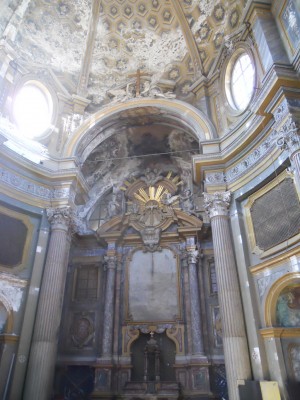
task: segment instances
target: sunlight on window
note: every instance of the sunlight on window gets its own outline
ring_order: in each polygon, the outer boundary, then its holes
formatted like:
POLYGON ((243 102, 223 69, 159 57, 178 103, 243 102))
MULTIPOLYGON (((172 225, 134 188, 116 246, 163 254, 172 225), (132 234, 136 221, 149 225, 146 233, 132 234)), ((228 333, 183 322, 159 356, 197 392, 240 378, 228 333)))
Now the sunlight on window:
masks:
POLYGON ((244 53, 237 59, 233 67, 232 71, 231 82, 231 86, 232 96, 234 104, 238 110, 243 110, 246 108, 250 101, 253 93, 254 87, 255 70, 250 58, 249 55, 244 53))
POLYGON ((46 94, 46 87, 43 91, 37 84, 29 83, 23 86, 17 94, 14 100, 13 109, 13 115, 17 126, 21 134, 29 138, 39 137, 50 127, 52 116, 52 102, 50 96, 46 94))

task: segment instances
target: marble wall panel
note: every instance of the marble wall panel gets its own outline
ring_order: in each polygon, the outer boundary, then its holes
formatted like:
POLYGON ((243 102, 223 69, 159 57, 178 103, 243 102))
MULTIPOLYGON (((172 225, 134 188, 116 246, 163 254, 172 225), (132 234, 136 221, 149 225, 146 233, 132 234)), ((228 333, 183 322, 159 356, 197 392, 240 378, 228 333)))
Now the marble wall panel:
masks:
POLYGON ((179 297, 177 261, 170 249, 164 249, 160 252, 150 252, 144 253, 140 251, 135 252, 129 265, 128 278, 128 284, 129 311, 130 315, 134 321, 164 321, 173 320, 179 315, 179 297))

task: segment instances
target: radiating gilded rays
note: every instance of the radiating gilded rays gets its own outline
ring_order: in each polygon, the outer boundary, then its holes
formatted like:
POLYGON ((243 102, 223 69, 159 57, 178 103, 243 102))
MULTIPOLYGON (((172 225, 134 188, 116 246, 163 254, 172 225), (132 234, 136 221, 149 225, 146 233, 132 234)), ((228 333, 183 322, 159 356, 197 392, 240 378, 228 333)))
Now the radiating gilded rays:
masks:
POLYGON ((147 192, 144 188, 140 188, 137 193, 134 194, 135 198, 139 201, 145 204, 149 201, 154 200, 158 202, 159 203, 161 203, 162 197, 169 192, 167 191, 169 190, 165 189, 161 184, 157 188, 153 186, 148 187, 148 194, 147 192))

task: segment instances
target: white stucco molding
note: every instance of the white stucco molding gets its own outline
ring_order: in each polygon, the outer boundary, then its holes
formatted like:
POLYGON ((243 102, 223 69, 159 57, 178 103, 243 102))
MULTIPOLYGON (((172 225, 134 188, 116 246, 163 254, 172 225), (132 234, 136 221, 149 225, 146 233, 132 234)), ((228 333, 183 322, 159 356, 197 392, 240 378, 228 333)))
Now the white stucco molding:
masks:
POLYGON ((143 108, 143 116, 148 114, 155 119, 155 110, 158 110, 160 118, 172 119, 178 124, 190 131, 199 142, 210 140, 216 137, 216 130, 209 118, 202 112, 193 106, 179 100, 144 98, 135 98, 123 103, 122 102, 109 106, 104 107, 89 118, 77 129, 67 142, 63 153, 63 157, 67 157, 78 156, 82 163, 94 148, 92 142, 94 141, 95 147, 115 133, 115 129, 109 129, 110 122, 118 120, 124 113, 128 113, 126 117, 130 119, 130 115, 134 116, 134 112, 139 109, 143 108), (88 152, 85 150, 89 146, 88 152), (104 136, 99 138, 99 135, 104 136), (99 139, 95 140, 96 136, 99 139))

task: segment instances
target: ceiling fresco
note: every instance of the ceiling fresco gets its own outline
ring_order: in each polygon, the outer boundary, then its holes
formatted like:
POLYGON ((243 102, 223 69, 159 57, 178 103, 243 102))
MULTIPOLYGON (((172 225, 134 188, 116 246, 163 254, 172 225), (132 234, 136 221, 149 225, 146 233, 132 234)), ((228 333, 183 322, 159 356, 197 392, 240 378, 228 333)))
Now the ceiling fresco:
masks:
POLYGON ((128 83, 134 81, 134 74, 139 69, 148 76, 143 78, 154 84, 158 82, 163 83, 176 92, 177 98, 186 98, 189 94, 190 85, 202 75, 207 75, 224 41, 230 41, 230 35, 239 28, 247 0, 222 0, 218 1, 202 0, 75 0, 71 2, 63 0, 34 0, 12 1, 3 0, 1 8, 0 31, 18 52, 19 63, 50 67, 58 77, 71 93, 76 93, 89 98, 95 105, 103 105, 111 100, 108 95, 110 90, 124 89, 128 83))
POLYGON ((156 125, 152 124, 148 126, 136 126, 132 127, 128 130, 124 130, 110 137, 96 147, 89 155, 82 166, 82 172, 86 178, 88 183, 92 187, 99 181, 107 181, 114 173, 118 174, 120 170, 128 170, 128 161, 131 160, 136 164, 140 165, 141 169, 149 168, 154 169, 159 165, 164 171, 168 171, 173 165, 177 165, 177 170, 183 170, 190 160, 190 155, 199 153, 199 146, 197 140, 183 131, 162 125, 156 125))

